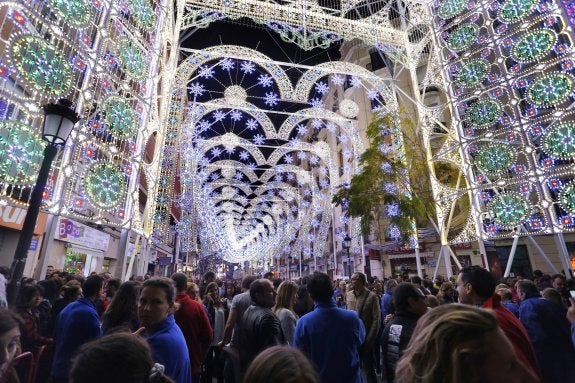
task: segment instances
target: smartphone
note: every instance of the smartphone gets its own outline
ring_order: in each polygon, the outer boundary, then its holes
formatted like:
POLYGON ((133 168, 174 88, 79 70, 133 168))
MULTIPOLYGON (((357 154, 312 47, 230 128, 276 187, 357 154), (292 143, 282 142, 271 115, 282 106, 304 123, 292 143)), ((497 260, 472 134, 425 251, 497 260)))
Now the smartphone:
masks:
POLYGON ((569 290, 571 298, 575 299, 575 290, 569 290))

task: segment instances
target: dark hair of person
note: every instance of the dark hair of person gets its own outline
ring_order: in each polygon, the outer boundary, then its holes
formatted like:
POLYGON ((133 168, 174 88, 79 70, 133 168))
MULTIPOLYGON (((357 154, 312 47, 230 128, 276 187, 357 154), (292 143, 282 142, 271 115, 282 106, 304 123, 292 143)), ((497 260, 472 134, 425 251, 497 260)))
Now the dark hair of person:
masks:
POLYGON ((314 272, 310 279, 308 280, 307 287, 308 292, 314 301, 325 302, 331 301, 333 294, 333 288, 332 283, 330 278, 327 274, 319 272, 314 272))
POLYGON ((112 328, 122 324, 129 318, 136 316, 138 305, 138 299, 140 291, 140 283, 132 281, 127 281, 122 283, 115 295, 112 299, 105 312, 108 319, 108 328, 112 328))
POLYGON ((206 287, 204 295, 204 304, 207 304, 208 300, 208 292, 211 290, 209 289, 215 288, 219 295, 219 288, 217 283, 215 282, 210 282, 206 287))
POLYGON ((265 279, 261 278, 263 279, 257 279, 251 283, 249 290, 251 299, 255 302, 256 300, 256 294, 263 294, 264 292, 264 285, 271 281, 265 279))
POLYGON ((117 290, 120 286, 122 282, 121 281, 119 278, 110 278, 106 283, 108 288, 111 287, 115 287, 116 289, 117 290))
POLYGON ((66 301, 71 301, 76 299, 80 292, 82 287, 80 282, 79 282, 75 280, 72 280, 68 282, 63 286, 62 285, 61 291, 64 299, 68 300, 66 301))
POLYGON ((513 295, 510 289, 506 288, 503 288, 498 290, 498 294, 501 296, 502 300, 512 300, 513 296, 513 295))
POLYGON ((203 280, 206 282, 210 279, 215 278, 215 273, 211 271, 207 271, 203 276, 203 280))
POLYGON ((143 383, 152 381, 159 382, 172 382, 172 380, 162 375, 155 379, 149 379, 154 371, 154 364, 149 346, 143 338, 127 333, 114 333, 85 344, 81 348, 73 361, 70 373, 70 383, 143 383))
POLYGON ((98 295, 101 290, 103 286, 104 280, 103 278, 97 275, 93 275, 86 278, 86 279, 82 286, 85 297, 90 298, 98 295))
POLYGON ((516 286, 518 292, 521 292, 525 294, 525 299, 530 298, 541 297, 540 293, 535 283, 529 280, 519 280, 516 286))
POLYGON ((319 382, 318 377, 313 366, 303 353, 297 349, 289 346, 274 346, 264 350, 253 360, 248 369, 244 378, 243 383, 315 383, 319 382))
POLYGON ((414 276, 410 278, 411 283, 419 285, 423 284, 422 283, 422 279, 418 276, 414 276))
POLYGON ((242 280, 242 288, 246 290, 248 290, 250 287, 251 283, 257 279, 257 277, 253 275, 246 275, 242 280))
POLYGON ((460 275, 463 283, 471 283, 473 290, 479 297, 484 298, 490 298, 495 291, 496 283, 495 279, 490 272, 483 268, 476 265, 461 268, 460 275))
POLYGON ((7 309, 0 309, 0 336, 13 329, 20 326, 24 326, 24 322, 22 318, 17 314, 11 310, 7 309))
POLYGON ((33 296, 37 294, 42 294, 42 290, 39 286, 35 285, 26 285, 21 287, 18 294, 17 307, 20 309, 26 309, 29 307, 29 303, 33 296))
POLYGON ((233 288, 233 292, 232 297, 236 295, 237 293, 237 289, 235 283, 232 281, 226 281, 224 285, 224 296, 228 297, 228 293, 227 291, 229 287, 231 287, 233 288))
POLYGON ((368 284, 367 283, 367 278, 365 274, 360 272, 355 272, 354 275, 356 275, 360 282, 364 285, 368 284))
POLYGON ((56 281, 51 279, 47 279, 49 280, 43 280, 39 282, 38 281, 38 285, 43 287, 44 291, 43 297, 48 300, 52 303, 55 301, 58 296, 58 292, 59 290, 58 285, 56 281))
POLYGON ((174 273, 171 277, 171 278, 174 282, 177 291, 180 292, 184 292, 186 289, 188 280, 186 275, 182 273, 174 273))
POLYGON ((408 298, 416 299, 425 298, 421 292, 418 287, 411 283, 403 282, 398 285, 394 291, 393 296, 393 303, 395 308, 397 312, 406 312, 409 306, 408 298))
POLYGON ((564 280, 566 280, 566 277, 564 275, 557 273, 558 274, 554 274, 551 278, 552 282, 553 281, 558 278, 560 278, 564 280))
POLYGON ((390 279, 385 282, 384 287, 386 291, 391 289, 397 286, 398 283, 397 282, 395 279, 390 279))
POLYGON ((143 282, 142 289, 147 288, 145 287, 160 288, 165 291, 167 302, 170 304, 174 303, 175 299, 175 288, 173 283, 171 279, 163 277, 154 277, 156 278, 151 278, 143 282))

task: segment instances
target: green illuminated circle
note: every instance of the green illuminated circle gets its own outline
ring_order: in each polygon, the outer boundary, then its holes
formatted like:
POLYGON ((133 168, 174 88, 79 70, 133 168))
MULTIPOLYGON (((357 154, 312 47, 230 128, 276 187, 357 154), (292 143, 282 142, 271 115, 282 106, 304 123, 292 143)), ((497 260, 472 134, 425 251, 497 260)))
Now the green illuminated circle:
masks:
POLYGON ((492 211, 494 221, 501 226, 508 229, 513 228, 526 221, 530 214, 531 208, 529 202, 516 192, 503 192, 495 197, 487 208, 492 211))
POLYGON ((562 208, 570 213, 575 215, 575 182, 572 181, 565 186, 563 190, 559 193, 558 200, 562 208))
POLYGON ((59 16, 63 18, 68 23, 75 27, 82 28, 87 26, 91 18, 91 14, 89 4, 84 0, 49 0, 51 7, 55 9, 59 16))
POLYGON ((101 209, 109 209, 119 206, 123 199, 126 189, 125 179, 123 174, 116 165, 109 163, 95 163, 88 168, 84 180, 84 186, 87 196, 91 203, 101 209))
POLYGON ((551 51, 557 39, 555 33, 547 29, 541 29, 533 31, 527 33, 520 38, 513 47, 511 54, 516 61, 523 62, 529 62, 541 59, 551 51))
POLYGON ((512 23, 518 21, 522 19, 533 11, 539 0, 508 0, 503 5, 500 10, 499 16, 501 20, 507 23, 512 23))
POLYGON ((551 156, 560 159, 568 159, 575 158, 575 123, 569 122, 564 122, 556 125, 550 128, 545 134, 543 140, 543 149, 551 156))
POLYGON ((455 51, 460 51, 465 49, 472 45, 475 41, 477 37, 479 30, 476 24, 471 23, 467 23, 460 26, 452 32, 449 36, 447 40, 447 47, 455 51))
POLYGON ((438 14, 441 18, 445 19, 450 18, 462 12, 466 5, 466 0, 443 0, 438 8, 438 14))
POLYGON ((493 124, 502 113, 502 107, 500 103, 494 100, 489 99, 485 99, 475 102, 469 109, 466 116, 468 122, 473 125, 479 128, 483 128, 493 124))
POLYGON ((146 74, 146 64, 142 50, 133 42, 127 38, 122 38, 119 43, 119 58, 122 66, 129 76, 136 80, 140 80, 144 78, 146 74))
POLYGON ((149 0, 131 0, 131 5, 132 11, 137 24, 142 28, 148 31, 153 30, 157 22, 157 16, 153 9, 150 5, 149 0))
POLYGON ((489 72, 489 63, 484 60, 477 59, 466 62, 457 73, 456 77, 458 82, 467 87, 474 86, 480 83, 485 79, 489 72))
POLYGON ((529 102, 538 106, 546 107, 555 105, 567 99, 573 90, 574 81, 572 77, 563 73, 555 72, 538 77, 529 87, 527 91, 527 98, 529 102))
POLYGON ((126 138, 134 135, 137 129, 137 118, 135 113, 129 103, 124 100, 122 97, 112 96, 105 100, 102 110, 104 111, 104 120, 110 131, 117 137, 122 138, 126 138))
POLYGON ((34 129, 20 122, 4 120, 0 122, 0 181, 4 183, 23 185, 28 186, 33 184, 38 174, 43 157, 43 151, 45 144, 40 134, 34 129))
POLYGON ((17 69, 22 80, 35 90, 41 92, 45 95, 54 97, 61 96, 68 92, 72 85, 72 72, 69 64, 56 48, 40 37, 25 35, 15 39, 10 47, 11 58, 17 69))
POLYGON ((491 143, 483 147, 482 147, 476 159, 476 165, 486 173, 489 174, 500 174, 505 172, 515 163, 516 155, 515 151, 507 145, 502 143, 491 143))

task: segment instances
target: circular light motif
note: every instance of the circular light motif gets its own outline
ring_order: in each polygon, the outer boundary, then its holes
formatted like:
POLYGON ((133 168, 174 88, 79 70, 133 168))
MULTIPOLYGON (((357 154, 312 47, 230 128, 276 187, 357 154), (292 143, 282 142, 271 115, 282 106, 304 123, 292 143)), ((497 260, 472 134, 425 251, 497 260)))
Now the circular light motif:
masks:
POLYGON ((539 60, 550 52, 554 45, 557 39, 555 33, 547 29, 541 29, 539 30, 531 31, 520 37, 512 49, 511 55, 515 60, 524 63, 539 60))
POLYGON ((144 78, 146 73, 146 64, 142 50, 128 38, 122 38, 118 44, 119 54, 119 58, 123 68, 129 76, 137 80, 140 80, 144 78))
POLYGON ((55 47, 40 37, 25 35, 19 37, 13 41, 10 47, 10 52, 12 60, 19 72, 22 79, 31 87, 47 96, 57 97, 63 95, 69 91, 72 85, 72 72, 68 63, 55 47))
POLYGON ((6 121, 0 121, 0 181, 4 183, 23 185, 32 185, 37 177, 43 157, 43 151, 45 144, 40 134, 34 129, 22 123, 15 121, 6 121))
POLYGON ((118 206, 124 197, 126 187, 124 175, 116 165, 109 163, 96 163, 88 168, 84 181, 84 186, 87 196, 91 203, 101 209, 110 209, 118 206))
POLYGON ((457 81, 461 83, 464 86, 469 87, 474 86, 480 83, 485 79, 489 72, 489 64, 487 61, 478 59, 479 60, 472 60, 465 63, 463 65, 456 75, 457 81))
POLYGON ((447 45, 449 49, 456 51, 460 51, 465 49, 472 45, 475 41, 477 37, 479 30, 476 24, 471 23, 467 23, 460 26, 452 32, 449 36, 447 40, 447 45))
POLYGON ((547 154, 558 159, 568 159, 575 158, 575 123, 569 122, 564 122, 556 125, 550 128, 545 134, 543 138, 543 148, 547 154))
POLYGON ((502 21, 508 23, 512 23, 518 21, 522 19, 533 11, 539 0, 508 0, 503 5, 500 10, 499 16, 502 21))
POLYGON ((563 73, 555 72, 538 77, 529 87, 527 91, 527 98, 529 102, 538 106, 547 107, 555 105, 567 99, 573 90, 574 81, 572 77, 563 73))
POLYGON ((508 145, 501 143, 491 143, 481 148, 479 154, 476 159, 476 165, 487 174, 499 174, 504 173, 515 163, 516 157, 516 152, 508 145))
POLYGON ((571 214, 575 215, 575 182, 572 181, 565 186, 563 190, 559 194, 558 199, 560 206, 571 214))
POLYGON ((238 85, 231 85, 225 89, 224 93, 224 97, 229 104, 235 105, 239 105, 246 101, 247 97, 247 93, 245 89, 238 85))
POLYGON ((157 16, 153 9, 150 5, 148 0, 132 0, 131 3, 132 12, 137 24, 142 28, 148 31, 153 30, 157 22, 157 16))
POLYGON ((128 102, 123 99, 122 97, 112 96, 106 99, 102 108, 104 112, 104 120, 110 131, 118 138, 126 138, 134 135, 137 129, 137 118, 135 113, 128 102))
POLYGON ((438 8, 438 14, 440 18, 446 19, 450 18, 462 12, 466 5, 466 0, 445 0, 441 2, 438 8))
POLYGON ((348 99, 343 99, 339 104, 339 108, 340 114, 347 118, 356 118, 359 113, 359 108, 357 104, 353 101, 348 99))
POLYGON ((493 220, 502 227, 508 229, 513 228, 526 221, 529 217, 531 208, 529 202, 516 192, 503 192, 495 197, 489 205, 488 207, 494 215, 493 220))
POLYGON ((484 128, 494 123, 498 119, 502 112, 502 108, 501 104, 497 101, 489 99, 485 99, 476 102, 470 107, 467 113, 466 118, 469 123, 479 128, 484 128))
POLYGON ((68 23, 77 28, 82 28, 87 26, 92 16, 88 3, 84 0, 50 0, 50 5, 56 12, 56 13, 68 23))

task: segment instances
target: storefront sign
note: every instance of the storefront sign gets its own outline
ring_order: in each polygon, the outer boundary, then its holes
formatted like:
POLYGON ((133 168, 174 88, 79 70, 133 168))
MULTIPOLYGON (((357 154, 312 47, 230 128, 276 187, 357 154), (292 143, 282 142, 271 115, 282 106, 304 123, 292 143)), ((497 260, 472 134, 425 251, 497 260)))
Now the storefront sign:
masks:
POLYGON ((55 235, 55 239, 86 247, 87 248, 104 251, 107 251, 110 239, 110 235, 97 230, 67 218, 59 217, 55 235))
MULTIPOLYGON (((18 207, 11 205, 0 206, 0 226, 1 226, 17 230, 21 230, 27 211, 26 207, 18 207)), ((34 230, 34 234, 42 235, 44 231, 46 223, 47 217, 45 213, 40 212, 38 216, 37 222, 34 230)))

